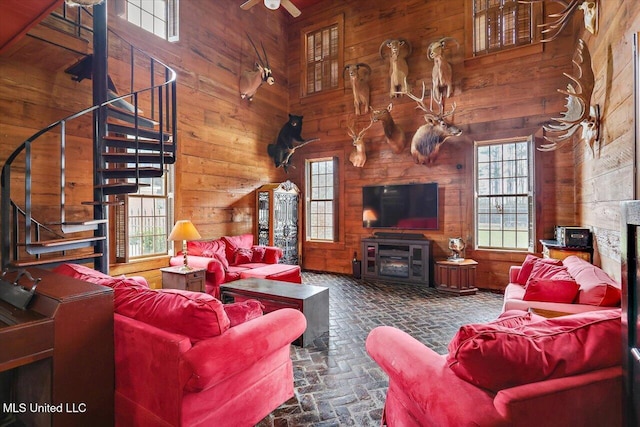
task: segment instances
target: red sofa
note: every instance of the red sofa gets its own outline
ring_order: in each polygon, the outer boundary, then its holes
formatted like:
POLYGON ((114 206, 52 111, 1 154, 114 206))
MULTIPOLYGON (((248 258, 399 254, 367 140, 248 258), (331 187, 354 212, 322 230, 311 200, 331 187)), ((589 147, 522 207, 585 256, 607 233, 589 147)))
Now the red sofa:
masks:
POLYGON ((114 288, 115 369, 116 373, 115 414, 116 426, 216 426, 222 427, 253 426, 279 406, 294 395, 292 362, 290 356, 290 344, 304 332, 307 322, 301 312, 286 308, 264 315, 257 301, 225 305, 208 294, 177 290, 150 290, 143 279, 113 278, 91 269, 73 264, 63 264, 54 270, 59 273, 114 288))
POLYGON ((509 273, 509 283, 505 289, 503 311, 517 309, 522 310, 535 309, 548 310, 563 313, 575 313, 620 307, 621 299, 621 285, 599 268, 576 256, 570 256, 561 261, 554 259, 540 258, 529 254, 521 266, 511 266, 509 273))
MULTIPOLYGON (((283 252, 279 247, 253 245, 253 234, 244 234, 236 236, 224 236, 219 239, 194 241, 187 242, 188 264, 193 267, 206 269, 205 278, 206 292, 219 299, 220 295, 219 285, 242 278, 255 277, 297 283, 302 283, 300 266, 294 265, 278 264, 283 252)), ((172 257, 169 265, 176 266, 183 265, 184 261, 181 251, 178 256, 172 257)))
POLYGON ((383 416, 383 426, 477 426, 560 427, 573 426, 622 426, 622 387, 620 309, 610 309, 547 319, 519 310, 506 312, 494 323, 464 325, 450 343, 448 355, 439 355, 403 331, 387 326, 378 327, 372 330, 366 340, 366 350, 389 376, 389 384, 383 416))

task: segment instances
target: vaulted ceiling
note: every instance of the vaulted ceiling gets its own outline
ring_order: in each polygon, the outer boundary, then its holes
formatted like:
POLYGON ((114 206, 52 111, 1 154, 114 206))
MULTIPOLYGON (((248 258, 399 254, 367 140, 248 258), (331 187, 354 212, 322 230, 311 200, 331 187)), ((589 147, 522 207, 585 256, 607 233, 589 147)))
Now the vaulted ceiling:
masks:
POLYGON ((31 28, 51 13, 56 8, 60 6, 64 0, 2 0, 0 15, 0 54, 13 43, 20 39, 31 28))

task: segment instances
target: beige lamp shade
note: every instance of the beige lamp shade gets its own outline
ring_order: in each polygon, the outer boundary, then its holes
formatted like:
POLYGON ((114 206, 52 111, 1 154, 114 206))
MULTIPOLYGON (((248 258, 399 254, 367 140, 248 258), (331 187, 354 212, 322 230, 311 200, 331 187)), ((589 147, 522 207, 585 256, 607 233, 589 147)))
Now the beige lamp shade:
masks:
POLYGON ((182 241, 183 265, 180 269, 182 271, 189 271, 193 269, 188 266, 187 251, 187 241, 197 240, 201 238, 201 236, 190 220, 178 220, 168 238, 171 241, 182 241))
POLYGON ((167 240, 174 241, 188 241, 197 240, 201 238, 201 236, 195 227, 190 220, 178 220, 175 224, 167 240))
POLYGON ((363 212, 363 221, 375 221, 377 220, 377 216, 374 210, 370 209, 365 209, 363 212))

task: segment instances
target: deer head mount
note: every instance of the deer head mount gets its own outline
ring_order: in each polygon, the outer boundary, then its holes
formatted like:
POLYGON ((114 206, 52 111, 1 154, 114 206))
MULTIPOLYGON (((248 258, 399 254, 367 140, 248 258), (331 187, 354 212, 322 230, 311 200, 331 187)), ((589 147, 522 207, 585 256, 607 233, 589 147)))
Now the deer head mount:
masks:
POLYGON ((386 47, 390 50, 390 67, 389 71, 390 79, 390 99, 410 90, 407 86, 408 66, 406 59, 412 52, 412 48, 410 42, 405 39, 388 39, 383 41, 379 48, 379 54, 382 59, 384 59, 383 48, 386 47))
POLYGON ((406 148, 406 136, 404 131, 400 126, 395 123, 391 114, 394 105, 391 103, 385 108, 375 109, 371 108, 371 115, 374 122, 380 121, 382 123, 385 136, 385 140, 389 145, 394 153, 397 154, 401 153, 406 148))
MULTIPOLYGON (((542 30, 543 35, 550 34, 550 37, 545 37, 540 41, 547 42, 555 40, 563 30, 567 26, 576 10, 582 10, 584 14, 584 20, 585 28, 594 35, 597 34, 598 24, 598 0, 587 1, 583 0, 550 0, 560 5, 564 8, 561 12, 549 15, 548 18, 554 19, 553 21, 539 25, 542 30)), ((538 3, 542 3, 546 0, 520 0, 517 2, 527 4, 538 3)))
POLYGON ((348 74, 348 78, 351 83, 353 93, 355 113, 357 115, 363 114, 369 111, 370 88, 369 83, 369 79, 371 75, 371 67, 365 63, 358 63, 354 64, 346 64, 343 70, 343 78, 347 79, 347 72, 348 74))
POLYGON ((261 41, 261 46, 264 56, 264 60, 263 60, 250 36, 246 34, 252 46, 257 57, 254 70, 249 70, 245 71, 241 74, 239 83, 240 95, 242 99, 246 98, 250 101, 252 100, 259 87, 265 82, 270 85, 273 85, 275 81, 272 75, 272 71, 268 61, 267 54, 261 41))
POLYGON ((550 119, 558 123, 544 125, 543 129, 550 134, 543 137, 550 143, 541 145, 537 150, 544 151, 551 151, 556 149, 562 144, 571 139, 574 134, 580 129, 582 130, 581 139, 586 140, 593 154, 594 150, 593 146, 599 139, 600 117, 598 105, 591 106, 590 102, 595 82, 593 71, 591 67, 591 59, 588 48, 583 40, 579 38, 577 47, 573 57, 574 72, 575 76, 563 73, 567 77, 574 83, 567 84, 567 90, 557 89, 561 93, 566 95, 566 112, 561 113, 562 117, 550 119))
POLYGON ((416 164, 430 164, 434 163, 438 156, 440 147, 449 137, 461 135, 462 131, 457 127, 447 122, 445 118, 452 116, 457 106, 454 102, 450 111, 444 113, 444 108, 442 102, 438 103, 439 107, 439 112, 435 113, 431 108, 427 108, 424 103, 425 89, 425 84, 423 80, 422 85, 422 94, 420 99, 409 92, 405 94, 419 105, 415 106, 423 111, 426 123, 417 129, 411 141, 411 153, 416 164))
POLYGON ((355 127, 355 119, 353 124, 348 124, 348 134, 352 139, 352 143, 354 147, 354 151, 351 152, 349 159, 353 166, 361 168, 364 167, 367 158, 366 155, 366 151, 364 138, 366 131, 374 124, 373 116, 371 116, 369 124, 357 133, 356 134, 355 127))
POLYGON ((450 97, 453 89, 453 75, 451 65, 444 56, 444 51, 447 47, 447 43, 454 42, 459 47, 457 40, 451 37, 445 37, 437 41, 433 42, 428 46, 427 53, 428 59, 434 61, 434 65, 432 71, 432 93, 431 100, 441 105, 443 96, 450 97))

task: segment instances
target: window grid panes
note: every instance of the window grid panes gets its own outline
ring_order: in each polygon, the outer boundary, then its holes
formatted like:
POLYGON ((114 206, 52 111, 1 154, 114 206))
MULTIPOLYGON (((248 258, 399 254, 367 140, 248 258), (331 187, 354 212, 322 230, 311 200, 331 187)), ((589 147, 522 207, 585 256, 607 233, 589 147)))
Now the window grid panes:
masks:
POLYGON ((475 148, 476 164, 476 246, 482 248, 519 250, 530 250, 533 246, 533 185, 531 152, 532 148, 531 138, 505 142, 477 143, 475 148))
POLYGON ((520 3, 516 0, 473 0, 474 44, 474 54, 478 55, 522 45, 530 44, 534 38, 532 20, 532 5, 520 3))
POLYGON ((306 93, 311 94, 338 88, 339 82, 339 32, 338 23, 306 34, 306 46, 307 50, 306 54, 307 70, 306 82, 307 88, 306 93))
MULTIPOLYGON (((170 170, 168 166, 162 177, 146 178, 139 178, 140 186, 138 192, 128 196, 127 201, 128 253, 130 258, 136 258, 169 254, 167 240, 170 226, 169 191, 169 184, 170 170)), ((140 164, 140 167, 149 167, 152 165, 140 164)), ((134 168, 135 164, 128 164, 127 167, 134 168)), ((135 181, 131 177, 128 181, 135 181)))
POLYGON ((308 191, 309 196, 308 203, 308 239, 318 241, 334 241, 335 237, 334 220, 335 216, 334 207, 335 198, 334 175, 335 171, 334 164, 334 159, 324 159, 320 160, 310 160, 307 165, 308 191))
POLYGON ((178 0, 126 0, 126 17, 129 22, 157 36, 170 41, 178 41, 178 0))

